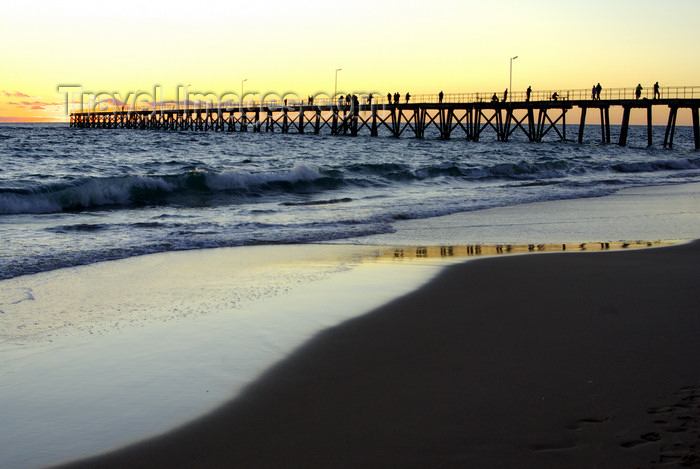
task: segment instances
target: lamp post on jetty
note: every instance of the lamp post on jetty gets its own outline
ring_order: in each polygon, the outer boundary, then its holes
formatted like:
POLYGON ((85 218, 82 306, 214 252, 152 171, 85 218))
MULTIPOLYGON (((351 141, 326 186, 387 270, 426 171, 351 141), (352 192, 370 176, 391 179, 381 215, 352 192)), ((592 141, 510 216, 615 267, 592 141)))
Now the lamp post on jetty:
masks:
POLYGON ((515 57, 510 58, 510 69, 509 90, 510 99, 512 102, 512 68, 513 60, 514 60, 518 58, 518 56, 513 56, 515 57))
POLYGON ((337 68, 335 71, 335 81, 333 98, 331 99, 335 100, 336 99, 337 91, 337 80, 338 72, 342 70, 342 68, 337 68))
POLYGON ((240 103, 242 107, 243 102, 243 98, 244 84, 247 80, 247 78, 246 78, 242 80, 241 85, 241 90, 240 103))

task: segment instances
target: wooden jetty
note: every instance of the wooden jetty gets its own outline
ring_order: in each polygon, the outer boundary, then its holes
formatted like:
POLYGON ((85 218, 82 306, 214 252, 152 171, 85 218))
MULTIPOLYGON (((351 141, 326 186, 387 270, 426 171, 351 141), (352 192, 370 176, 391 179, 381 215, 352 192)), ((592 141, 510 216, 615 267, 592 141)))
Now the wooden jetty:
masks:
POLYGON ((269 132, 317 134, 327 130, 333 135, 362 135, 378 136, 381 129, 396 138, 406 134, 423 139, 427 129, 434 129, 441 139, 461 137, 478 142, 485 131, 493 132, 499 141, 508 141, 513 134, 524 134, 529 141, 540 142, 548 135, 553 139, 566 140, 566 114, 572 109, 579 108, 578 143, 583 141, 588 110, 600 114, 601 142, 611 143, 610 108, 621 108, 622 115, 618 145, 626 146, 632 109, 646 110, 647 125, 647 145, 652 146, 652 108, 667 108, 669 112, 663 145, 672 149, 678 110, 686 108, 691 110, 695 149, 700 149, 700 87, 664 90, 664 95, 636 97, 633 89, 609 89, 601 99, 583 98, 591 91, 575 90, 552 92, 515 93, 508 101, 484 100, 488 93, 477 93, 466 95, 448 95, 443 100, 436 95, 415 96, 410 102, 399 103, 367 94, 347 100, 343 98, 333 102, 320 100, 316 103, 263 101, 258 103, 215 105, 208 103, 193 106, 163 105, 144 109, 120 108, 78 111, 70 113, 70 126, 82 128, 116 128, 184 131, 269 132))

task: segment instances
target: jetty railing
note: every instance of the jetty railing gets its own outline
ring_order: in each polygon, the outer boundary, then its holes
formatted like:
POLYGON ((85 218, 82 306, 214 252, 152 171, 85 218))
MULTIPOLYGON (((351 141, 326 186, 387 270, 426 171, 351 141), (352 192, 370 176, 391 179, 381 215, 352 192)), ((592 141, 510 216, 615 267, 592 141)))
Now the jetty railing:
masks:
MULTIPOLYGON (((556 92, 558 100, 573 101, 579 101, 592 100, 592 88, 590 89, 565 89, 533 90, 528 100, 532 102, 543 101, 553 101, 553 96, 556 92)), ((463 103, 490 102, 495 94, 499 101, 503 102, 504 90, 498 92, 494 91, 473 93, 454 93, 444 94, 442 103, 463 103)), ((700 87, 694 86, 673 86, 659 88, 660 95, 659 99, 700 99, 700 87)), ((629 88, 602 88, 600 95, 600 100, 627 100, 636 99, 636 87, 629 88)), ((409 102, 424 103, 439 103, 439 94, 419 94, 411 97, 409 102)), ((509 91, 506 102, 528 102, 527 91, 509 91)), ((640 99, 654 99, 653 86, 642 88, 640 99)), ((401 97, 400 102, 405 103, 405 95, 401 97)), ((383 103, 387 101, 385 97, 383 103)))
MULTIPOLYGON (((308 105, 327 106, 347 103, 346 96, 340 94, 334 99, 325 95, 314 97, 311 104, 307 98, 291 95, 287 98, 267 98, 263 100, 252 98, 246 98, 242 101, 229 99, 219 102, 208 99, 201 99, 194 97, 178 102, 170 100, 151 102, 143 99, 139 105, 127 104, 120 106, 106 101, 88 104, 85 111, 80 112, 121 111, 148 111, 173 110, 186 108, 192 110, 200 109, 205 110, 224 109, 228 110, 240 107, 275 107, 308 105)), ((556 92, 556 101, 592 101, 592 89, 552 89, 548 90, 533 90, 530 94, 529 99, 526 91, 509 92, 504 101, 504 91, 473 92, 465 93, 444 93, 441 101, 439 93, 410 95, 408 103, 417 104, 470 104, 494 102, 494 94, 498 102, 508 102, 515 103, 555 101, 554 96, 556 92)), ((700 86, 671 86, 659 88, 659 99, 670 100, 700 99, 700 86)), ((603 88, 600 94, 600 101, 636 100, 636 86, 627 88, 603 88)), ((382 105, 395 105, 394 93, 390 93, 391 97, 377 93, 357 93, 359 103, 365 105, 373 104, 382 105)), ((639 99, 655 100, 653 86, 643 88, 639 99)), ((397 104, 406 104, 406 94, 402 93, 397 104)))

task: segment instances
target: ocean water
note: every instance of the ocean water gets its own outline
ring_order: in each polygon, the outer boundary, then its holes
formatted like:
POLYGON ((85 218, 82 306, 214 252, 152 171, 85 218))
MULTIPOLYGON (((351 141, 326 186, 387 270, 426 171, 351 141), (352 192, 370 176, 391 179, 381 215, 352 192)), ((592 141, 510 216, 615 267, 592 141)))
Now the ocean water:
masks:
MULTIPOLYGON (((417 219, 528 202, 601 196, 628 187, 700 182, 700 153, 694 150, 691 128, 677 128, 673 151, 662 147, 664 127, 654 128, 656 145, 646 149, 646 127, 632 127, 627 147, 599 144, 599 128, 589 125, 583 145, 570 141, 531 143, 517 135, 505 144, 486 131, 479 143, 460 138, 443 141, 428 133, 426 139, 358 136, 304 135, 273 133, 176 132, 115 129, 76 129, 64 124, 0 125, 0 279, 148 253, 230 246, 319 242, 392 232, 395 220, 417 219)), ((569 125, 567 136, 576 137, 576 125, 569 125)), ((613 142, 619 132, 613 127, 613 142)))

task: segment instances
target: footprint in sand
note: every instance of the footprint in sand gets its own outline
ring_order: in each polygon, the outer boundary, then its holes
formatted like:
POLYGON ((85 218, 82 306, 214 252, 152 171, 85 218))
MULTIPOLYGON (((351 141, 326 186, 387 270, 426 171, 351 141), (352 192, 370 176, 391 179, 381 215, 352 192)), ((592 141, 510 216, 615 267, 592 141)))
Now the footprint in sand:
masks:
POLYGON ((652 442, 661 441, 661 434, 654 432, 651 432, 640 435, 640 439, 627 442, 621 444, 622 447, 627 448, 632 448, 644 444, 652 442))
POLYGON ((640 439, 627 442, 621 445, 626 448, 632 448, 642 444, 659 441, 661 442, 659 458, 655 463, 662 464, 677 464, 684 467, 700 467, 700 446, 698 442, 700 438, 700 386, 688 386, 675 393, 676 402, 670 405, 651 408, 646 412, 656 418, 653 423, 658 426, 660 432, 650 432, 640 435, 640 439))

